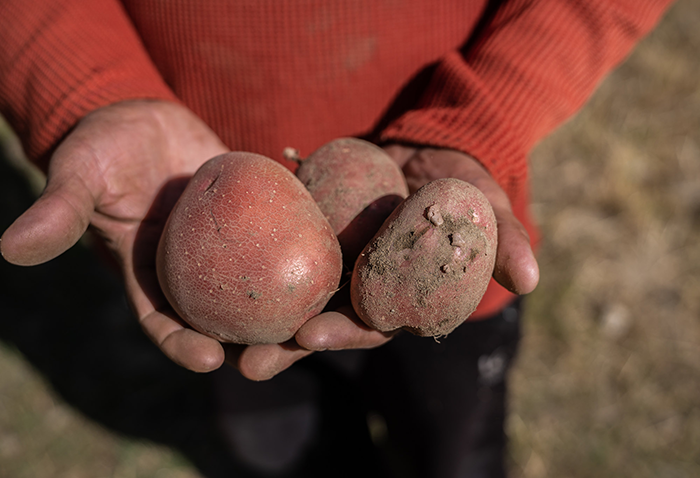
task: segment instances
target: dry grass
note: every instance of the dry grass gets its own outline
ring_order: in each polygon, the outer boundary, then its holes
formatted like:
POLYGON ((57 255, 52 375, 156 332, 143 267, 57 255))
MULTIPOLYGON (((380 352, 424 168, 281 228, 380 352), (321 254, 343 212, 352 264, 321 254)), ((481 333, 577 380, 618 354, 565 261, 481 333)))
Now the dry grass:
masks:
POLYGON ((123 438, 93 422, 65 404, 45 382, 45 378, 38 374, 17 354, 5 347, 0 348, 0 477, 5 478, 137 478, 194 478, 199 476, 185 460, 167 448, 143 441, 135 441, 123 438))
MULTIPOLYGON (((540 254, 542 282, 529 301, 520 361, 512 377, 513 398, 509 430, 512 439, 511 466, 514 477, 700 477, 700 152, 700 1, 681 0, 669 13, 660 26, 604 84, 581 113, 533 152, 534 211, 544 233, 540 254)), ((12 321, 30 321, 9 304, 32 300, 17 296, 23 279, 3 264, 2 275, 20 283, 11 292, 3 292, 2 336, 5 345, 0 344, 0 478, 59 477, 197 477, 198 471, 177 449, 130 437, 135 427, 107 421, 111 428, 105 428, 65 403, 79 401, 84 389, 61 374, 68 361, 55 369, 52 354, 26 359, 38 340, 75 361, 68 351, 55 345, 56 332, 47 324, 7 326, 12 321)), ((109 373, 118 373, 103 364, 83 375, 94 381, 106 373, 103 385, 108 391, 96 397, 95 408, 109 402, 109 373)), ((139 381, 137 392, 156 402, 172 391, 152 390, 139 381)), ((9 189, 2 194, 3 208, 20 209, 9 189)), ((25 278, 34 285, 38 275, 25 278)))
POLYGON ((583 111, 546 141, 532 154, 535 212, 543 232, 541 254, 542 283, 529 302, 522 353, 513 377, 513 412, 508 426, 513 439, 512 457, 514 476, 531 477, 700 477, 700 197, 700 32, 700 3, 688 0, 677 3, 661 24, 603 84, 583 111))

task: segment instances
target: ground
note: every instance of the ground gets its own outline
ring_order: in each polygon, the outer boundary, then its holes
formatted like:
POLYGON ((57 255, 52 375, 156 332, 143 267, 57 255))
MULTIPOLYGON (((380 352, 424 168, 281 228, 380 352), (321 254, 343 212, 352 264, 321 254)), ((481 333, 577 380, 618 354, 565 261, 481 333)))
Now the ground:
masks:
POLYGON ((508 427, 513 440, 512 461, 513 475, 525 477, 555 476, 678 477, 700 476, 700 244, 700 64, 698 60, 700 4, 681 0, 671 9, 657 30, 642 42, 628 60, 605 81, 584 110, 532 153, 535 215, 544 235, 539 256, 543 281, 529 299, 522 353, 513 377, 513 410, 508 427))
MULTIPOLYGON (((700 477, 700 221, 700 29, 700 2, 681 0, 669 12, 660 25, 604 83, 582 111, 536 148, 531 157, 535 216, 543 234, 539 250, 542 279, 540 285, 528 299, 521 352, 512 379, 509 464, 513 477, 700 477)), ((111 274, 92 263, 88 249, 78 246, 65 257, 38 268, 22 269, 0 263, 0 466, 0 478, 61 477, 147 477, 194 478, 209 474, 204 464, 217 445, 200 424, 207 416, 178 410, 204 410, 208 406, 200 377, 172 367, 126 318, 126 307, 111 274), (87 301, 75 302, 75 290, 93 290, 87 301), (93 338, 106 334, 111 340, 96 343, 93 338)), ((34 193, 3 160, 0 175, 0 228, 4 229, 31 200, 34 193)), ((18 155, 4 127, 5 160, 18 155)))

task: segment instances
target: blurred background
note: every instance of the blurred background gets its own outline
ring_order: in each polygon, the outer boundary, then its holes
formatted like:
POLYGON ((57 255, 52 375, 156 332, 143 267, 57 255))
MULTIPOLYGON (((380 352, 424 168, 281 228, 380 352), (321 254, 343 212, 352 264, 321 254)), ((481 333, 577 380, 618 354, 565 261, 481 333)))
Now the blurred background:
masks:
POLYGON ((700 28, 700 1, 681 0, 670 10, 660 25, 604 83, 580 114, 540 145, 531 156, 534 186, 534 213, 544 235, 539 255, 542 281, 527 303, 525 338, 513 380, 512 414, 508 428, 513 440, 512 459, 513 475, 519 477, 602 477, 700 477, 700 28))
MULTIPOLYGON (((543 236, 539 252, 542 282, 527 301, 523 340, 519 360, 511 378, 510 450, 509 463, 513 477, 700 477, 700 27, 700 1, 679 0, 659 26, 602 85, 584 109, 532 153, 533 211, 543 236)), ((211 393, 207 378, 184 371, 164 359, 131 319, 117 279, 84 242, 50 263, 30 269, 0 264, 0 478, 69 477, 157 477, 188 478, 216 476, 219 443, 211 431, 211 393)), ((22 162, 21 150, 6 125, 0 123, 0 229, 4 230, 32 201, 42 186, 42 179, 22 162)))

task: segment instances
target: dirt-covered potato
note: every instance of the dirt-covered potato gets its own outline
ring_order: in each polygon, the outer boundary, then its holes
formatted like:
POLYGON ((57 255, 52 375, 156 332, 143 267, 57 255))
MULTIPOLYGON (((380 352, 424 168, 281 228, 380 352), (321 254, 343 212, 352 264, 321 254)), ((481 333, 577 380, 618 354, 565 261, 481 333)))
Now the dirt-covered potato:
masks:
POLYGON ((497 241, 496 221, 490 203, 476 187, 457 179, 440 179, 427 184, 410 196, 395 210, 358 258, 352 275, 351 292, 353 306, 358 314, 368 325, 381 331, 389 331, 402 328, 420 336, 438 336, 447 335, 465 320, 476 308, 485 292, 494 269, 497 241))
POLYGON ((306 189, 291 172, 275 161, 253 153, 233 152, 211 159, 200 168, 191 180, 171 213, 160 241, 157 257, 157 272, 162 289, 176 312, 195 329, 221 341, 247 344, 280 343, 290 339, 304 322, 321 311, 338 286, 342 269, 340 247, 332 229, 306 189))
POLYGON ((309 191, 328 220, 338 237, 346 265, 351 269, 356 258, 386 219, 408 194, 408 190, 404 176, 400 168, 384 150, 369 142, 355 138, 341 138, 330 142, 318 149, 305 159, 301 160, 296 175, 309 191))

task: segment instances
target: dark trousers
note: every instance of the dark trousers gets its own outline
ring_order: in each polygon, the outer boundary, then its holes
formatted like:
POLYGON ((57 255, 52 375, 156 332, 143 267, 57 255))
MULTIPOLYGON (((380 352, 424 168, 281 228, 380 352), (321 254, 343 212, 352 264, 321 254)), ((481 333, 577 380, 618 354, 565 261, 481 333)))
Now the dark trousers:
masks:
POLYGON ((217 372, 217 390, 221 429, 231 453, 249 469, 252 476, 319 477, 365 476, 408 478, 504 477, 506 393, 506 376, 516 354, 520 336, 520 300, 493 317, 463 324, 447 337, 438 341, 402 333, 383 346, 372 350, 316 353, 269 381, 252 383, 230 369, 217 372))

